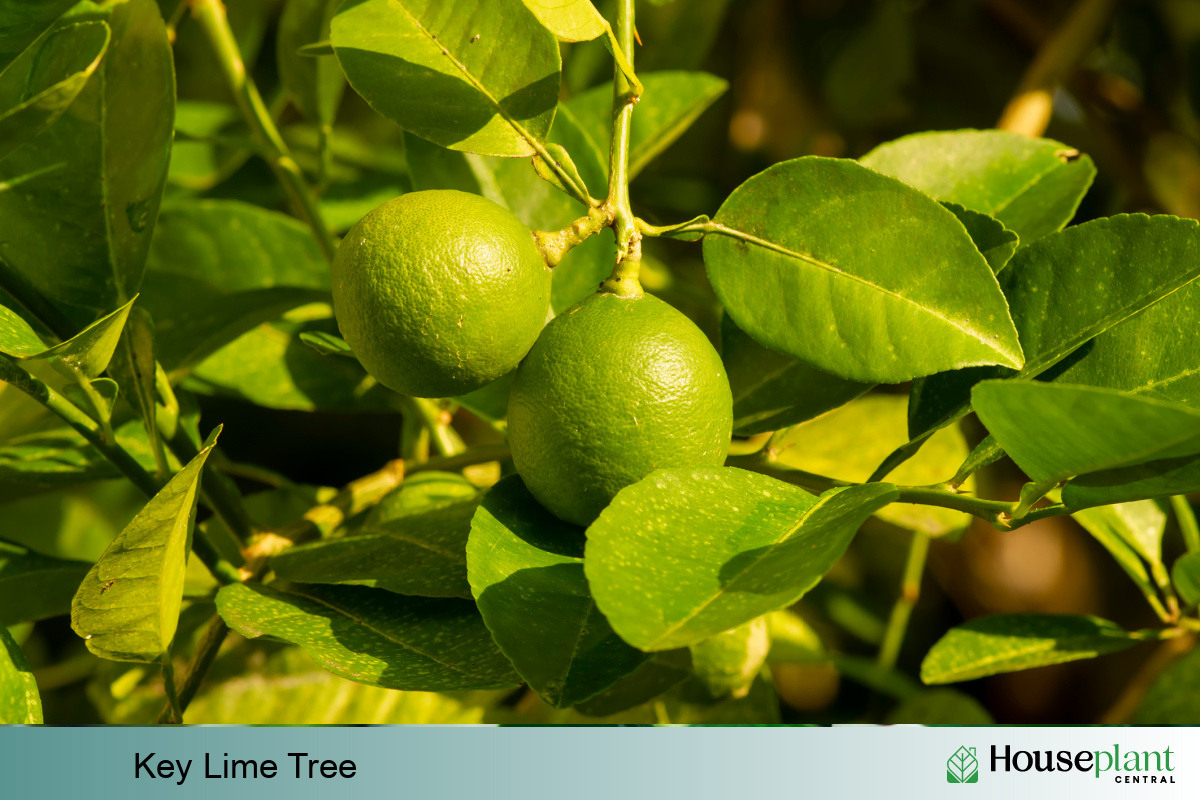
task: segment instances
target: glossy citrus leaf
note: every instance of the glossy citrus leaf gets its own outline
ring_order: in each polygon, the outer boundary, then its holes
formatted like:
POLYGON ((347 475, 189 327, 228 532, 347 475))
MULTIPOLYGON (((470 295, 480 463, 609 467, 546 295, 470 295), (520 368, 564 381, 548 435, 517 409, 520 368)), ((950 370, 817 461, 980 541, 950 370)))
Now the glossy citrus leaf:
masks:
POLYGON ((1172 570, 1172 581, 1179 595, 1185 606, 1193 606, 1200 602, 1200 553, 1187 553, 1176 560, 1172 570))
POLYGON ((589 41, 605 34, 609 29, 608 23, 599 13, 590 0, 522 0, 524 4, 538 19, 547 28, 562 42, 578 42, 589 41))
POLYGON ((944 201, 941 203, 952 212, 964 226, 978 249, 984 256, 993 272, 998 274, 1003 270, 1017 250, 1019 243, 1019 236, 993 217, 964 207, 958 204, 944 201))
POLYGON ((974 408, 997 442, 1034 482, 1061 480, 1078 475, 1159 460, 1200 455, 1200 412, 1180 405, 1098 388, 1036 382, 986 381, 976 386, 972 394, 974 408))
POLYGON ((111 30, 111 41, 103 59, 67 113, 32 140, 0 162, 0 181, 59 164, 63 166, 23 185, 21 192, 0 193, 0 216, 7 221, 0 256, 52 302, 62 305, 79 328, 94 318, 94 310, 115 308, 137 293, 164 188, 172 140, 175 97, 173 58, 162 15, 155 0, 123 0, 100 5, 86 0, 75 7, 59 24, 103 21, 111 30))
POLYGON ((575 711, 589 717, 607 717, 634 708, 662 695, 692 677, 689 651, 684 649, 656 653, 630 674, 622 678, 611 687, 574 707, 575 711))
POLYGON ((465 550, 477 499, 472 496, 451 504, 436 506, 419 513, 411 513, 388 520, 369 520, 350 535, 287 548, 272 560, 272 568, 281 579, 310 583, 350 583, 381 588, 396 593, 429 597, 472 597, 467 578, 467 561, 465 550))
POLYGON ((69 613, 73 596, 91 566, 87 562, 59 559, 44 555, 17 544, 0 540, 0 627, 9 626, 22 622, 35 621, 69 613))
POLYGON ((157 493, 115 539, 85 577, 76 594, 71 609, 72 626, 93 654, 112 660, 154 662, 166 658, 178 624, 202 468, 221 430, 217 427, 202 450, 157 493))
POLYGON ((62 26, 49 31, 30 45, 24 53, 0 73, 0 160, 53 123, 75 100, 99 65, 110 41, 110 30, 102 20, 62 26))
POLYGON ((463 599, 407 597, 367 587, 294 585, 286 591, 261 585, 235 584, 223 587, 217 597, 217 609, 230 627, 248 638, 268 636, 300 645, 325 669, 344 678, 374 686, 415 691, 436 691, 514 687, 521 680, 495 645, 473 603, 463 599))
POLYGON ((1028 669, 1095 657, 1127 648, 1138 642, 1140 637, 1109 621, 1090 616, 1035 614, 1006 614, 979 618, 951 629, 931 649, 921 665, 921 680, 927 684, 942 684, 971 680, 999 673, 1028 669))
POLYGON ((21 358, 36 355, 49 348, 24 318, 11 309, 0 304, 0 353, 15 356, 21 358))
POLYGON ((588 530, 585 570, 595 601, 621 638, 642 650, 664 650, 688 646, 796 601, 817 583, 846 548, 863 521, 897 496, 891 484, 875 484, 828 492, 818 498, 798 488, 758 474, 728 468, 664 469, 621 491, 588 530))
POLYGON ((6 628, 0 624, 0 724, 42 724, 42 707, 37 685, 32 672, 20 648, 6 628))
POLYGON ((519 477, 511 476, 489 490, 473 520, 467 549, 468 569, 473 594, 493 637, 527 683, 551 706, 568 707, 611 687, 616 681, 638 668, 650 656, 629 646, 616 635, 593 601, 584 572, 584 530, 556 519, 533 499, 519 477))
POLYGON ((1064 227, 1072 218, 1097 173, 1091 159, 1062 143, 1001 131, 964 130, 913 134, 877 147, 860 160, 863 164, 904 181, 939 200, 948 201, 994 217, 1019 236, 1023 246, 1064 227))
POLYGON ((298 52, 301 46, 330 39, 330 19, 339 4, 336 0, 288 0, 280 19, 276 45, 276 56, 281 81, 299 110, 311 121, 324 125, 332 125, 345 87, 345 78, 333 53, 314 57, 303 55, 298 52))
POLYGON ((349 0, 341 5, 331 22, 331 42, 351 85, 379 112, 411 132, 445 147, 493 156, 524 156, 536 153, 534 145, 544 143, 553 121, 559 89, 560 56, 556 39, 519 0, 349 0))
POLYGON ((704 238, 704 259, 716 293, 738 327, 766 346, 845 379, 866 382, 901 382, 936 372, 970 366, 998 364, 1018 368, 1023 364, 1020 345, 996 278, 956 217, 941 205, 907 185, 847 160, 807 157, 778 164, 747 181, 727 199, 714 220, 721 228, 704 238), (946 275, 946 280, 930 280, 930 274, 946 275), (794 297, 810 299, 797 307, 794 297))
POLYGON ((1200 454, 1187 456, 1158 458, 1129 466, 1102 470, 1075 478, 1063 488, 1062 499, 1069 507, 1079 509, 1100 505, 1129 502, 1150 498, 1159 498, 1200 491, 1200 454))
MULTIPOLYGON (((648 72, 638 75, 645 89, 632 118, 630 135, 628 173, 631 180, 643 171, 648 164, 669 147, 728 89, 728 82, 707 72, 673 70, 657 72, 648 72)), ((566 104, 566 108, 578 121, 589 141, 602 152, 607 152, 611 129, 612 86, 610 81, 573 97, 566 104)), ((605 159, 603 175, 607 177, 607 159, 605 159)))
POLYGON ((75 0, 42 0, 35 2, 28 0, 0 0, 0 18, 6 23, 0 30, 0 69, 4 68, 48 28, 71 6, 75 4, 75 0))
POLYGON ((734 432, 746 435, 776 430, 806 421, 854 399, 872 388, 873 384, 848 381, 820 371, 802 362, 762 346, 738 328, 729 316, 724 315, 721 324, 721 355, 728 372, 734 405, 734 432))
POLYGON ((765 615, 736 628, 715 635, 690 646, 693 671, 697 678, 714 698, 731 694, 736 697, 744 695, 763 667, 771 646, 771 639, 765 615))
POLYGON ((140 307, 136 307, 131 310, 107 370, 120 389, 120 393, 134 409, 143 422, 152 452, 160 446, 158 442, 156 381, 158 368, 156 360, 154 334, 154 322, 148 311, 140 307))
POLYGON ((1153 597, 1156 593, 1155 582, 1148 571, 1145 562, 1131 542, 1133 538, 1130 527, 1119 509, 1136 504, 1125 504, 1121 506, 1103 506, 1078 512, 1071 516, 1098 541, 1102 544, 1118 564, 1131 578, 1145 594, 1153 597))
POLYGON ((71 370, 89 379, 95 379, 106 370, 119 341, 134 300, 130 300, 121 307, 97 321, 70 339, 34 355, 24 356, 28 359, 58 359, 71 370))
POLYGON ((1105 528, 1109 535, 1118 536, 1159 573, 1165 576, 1165 569, 1162 563, 1162 540, 1168 516, 1156 501, 1143 500, 1089 509, 1072 516, 1094 534, 1096 529, 1105 528))

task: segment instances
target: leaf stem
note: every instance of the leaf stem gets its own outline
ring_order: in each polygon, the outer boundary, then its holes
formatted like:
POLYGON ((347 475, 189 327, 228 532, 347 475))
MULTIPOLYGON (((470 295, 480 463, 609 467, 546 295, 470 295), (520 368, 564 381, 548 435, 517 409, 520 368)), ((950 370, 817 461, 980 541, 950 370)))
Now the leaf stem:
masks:
POLYGON ((178 724, 182 722, 182 711, 176 689, 173 665, 168 657, 162 665, 162 671, 164 686, 164 691, 167 697, 168 703, 166 711, 169 722, 178 724))
POLYGON ((1175 495, 1170 498, 1171 506, 1187 549, 1189 553, 1200 552, 1200 530, 1195 513, 1185 495, 1175 495))
POLYGON ((930 537, 914 530, 901 582, 900 593, 892 609, 877 660, 880 666, 889 670, 895 667, 903 642, 911 615, 919 598, 922 579, 931 541, 930 537))
POLYGON ((236 39, 229 25, 224 4, 221 0, 189 0, 193 17, 200 23, 208 38, 219 66, 243 116, 254 136, 269 154, 266 160, 287 193, 297 214, 310 228, 318 245, 328 260, 332 261, 337 247, 321 216, 315 196, 277 127, 242 59, 236 39))
POLYGON ((470 466, 497 461, 506 461, 511 460, 511 450, 507 444, 493 444, 480 446, 462 452, 455 455, 429 459, 421 463, 405 464, 406 474, 412 474, 428 471, 456 471, 470 466))
MULTIPOLYGON (((177 721, 182 722, 182 715, 196 694, 208 670, 215 659, 221 646, 229 632, 229 628, 219 615, 214 615, 205 631, 189 664, 188 670, 183 682, 179 689, 174 707, 179 710, 179 717, 177 721)), ((157 722, 163 724, 172 722, 173 706, 169 703, 159 715, 157 722)))
MULTIPOLYGON (((616 238, 617 250, 616 264, 612 273, 601 285, 601 290, 622 296, 637 297, 643 294, 639 278, 641 255, 641 236, 630 206, 628 186, 628 156, 633 108, 639 99, 619 64, 614 69, 612 125, 611 129, 609 187, 606 205, 611 210, 613 230, 616 238)), ((634 24, 634 0, 617 0, 616 41, 626 56, 629 68, 633 66, 634 24)))
POLYGON ((450 415, 437 405, 435 401, 424 398, 416 398, 406 397, 405 400, 412 415, 420 419, 429 432, 432 441, 442 455, 449 456, 455 455, 463 451, 465 447, 460 437, 451 425, 450 415))

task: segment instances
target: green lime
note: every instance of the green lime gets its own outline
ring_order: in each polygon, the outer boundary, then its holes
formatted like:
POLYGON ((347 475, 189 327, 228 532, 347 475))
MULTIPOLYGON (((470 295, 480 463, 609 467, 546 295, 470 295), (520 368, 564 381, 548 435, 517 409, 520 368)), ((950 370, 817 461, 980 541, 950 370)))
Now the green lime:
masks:
POLYGON ((683 314, 653 296, 625 297, 602 292, 589 297, 551 321, 517 371, 508 403, 508 434, 515 467, 536 499, 560 518, 579 525, 589 525, 619 490, 659 468, 722 465, 727 454, 732 429, 732 399, 724 364, 704 334, 683 314))
POLYGON ((374 378, 399 393, 420 397, 456 396, 478 389, 514 369, 533 344, 544 325, 549 305, 551 274, 534 241, 531 231, 509 211, 484 197, 457 191, 422 191, 402 195, 376 208, 349 231, 340 246, 333 264, 333 302, 339 329, 361 363, 374 378))

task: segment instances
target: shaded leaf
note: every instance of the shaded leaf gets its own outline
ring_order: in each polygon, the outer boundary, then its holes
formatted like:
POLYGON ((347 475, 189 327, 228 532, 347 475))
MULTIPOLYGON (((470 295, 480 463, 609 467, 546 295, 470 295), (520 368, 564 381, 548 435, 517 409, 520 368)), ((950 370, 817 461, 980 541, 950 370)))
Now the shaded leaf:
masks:
POLYGON ((153 319, 145 309, 139 307, 131 310, 109 366, 109 373, 120 388, 120 392, 134 409, 144 426, 152 453, 161 447, 158 441, 156 380, 158 366, 156 362, 153 319))
POLYGON ((1186 606, 1193 606, 1200 602, 1200 553, 1187 553, 1176 560, 1172 570, 1172 580, 1180 598, 1186 606))
POLYGON ((445 147, 496 156, 525 156, 535 154, 534 144, 544 143, 554 118, 559 87, 560 56, 556 39, 519 0, 397 0, 351 0, 342 4, 331 22, 331 42, 351 85, 379 112, 411 132, 445 147))
POLYGON ((1183 406, 1098 388, 1036 382, 986 381, 976 386, 972 394, 974 408, 997 442, 1034 482, 1058 481, 1077 475, 1156 460, 1170 459, 1200 454, 1200 412, 1183 406))
POLYGON ((332 51, 311 56, 298 52, 302 46, 329 39, 330 19, 338 4, 335 0, 289 0, 279 20, 276 51, 280 80, 301 113, 310 120, 325 125, 333 124, 345 85, 345 78, 332 51))
POLYGON ((0 627, 10 626, 22 622, 35 621, 69 613, 72 599, 80 583, 90 568, 90 564, 82 561, 69 561, 40 554, 20 545, 0 540, 0 627))
POLYGON ((1068 224, 1097 172, 1090 157, 1054 140, 1031 138, 1003 131, 964 130, 913 134, 877 147, 860 160, 863 164, 904 181, 939 200, 948 201, 994 217, 1018 234, 1024 246, 1068 224))
POLYGON ((913 80, 916 69, 916 49, 908 11, 901 0, 882 0, 873 4, 873 9, 864 25, 853 32, 837 51, 824 74, 823 95, 833 115, 844 124, 862 127, 894 120, 905 115, 907 108, 900 91, 913 80))
POLYGON ((467 578, 466 545, 478 500, 473 493, 466 499, 387 519, 370 519, 350 536, 325 540, 288 548, 271 560, 272 568, 280 579, 307 583, 349 583, 380 588, 396 593, 429 597, 472 597, 467 578))
POLYGON ((733 399, 735 434, 748 435, 775 430, 806 421, 850 401, 868 391, 873 384, 848 381, 820 371, 802 362, 764 347, 739 329, 729 316, 724 315, 721 322, 721 355, 728 372, 733 399))
MULTIPOLYGON (((872 394, 855 400, 824 415, 789 430, 775 443, 778 461, 784 465, 850 482, 863 482, 886 455, 905 440, 905 397, 893 394, 872 394)), ((969 454, 964 435, 956 428, 946 428, 935 433, 918 454, 895 470, 889 478, 898 484, 924 486, 945 482, 969 454)), ((875 516, 894 525, 937 537, 961 531, 970 525, 973 518, 961 512, 929 506, 896 503, 879 510, 875 516)), ((963 484, 963 491, 974 491, 974 480, 970 478, 963 484)))
POLYGON ((1156 592, 1154 583, 1141 556, 1131 541, 1135 538, 1120 509, 1138 504, 1126 504, 1122 506, 1104 506, 1077 512, 1071 516, 1099 541, 1144 593, 1150 596, 1155 596, 1156 592))
POLYGON ((0 724, 41 724, 43 720, 41 701, 36 682, 23 653, 7 629, 0 624, 0 724))
POLYGON ((94 21, 62 26, 48 31, 0 73, 0 160, 53 123, 75 100, 99 65, 110 41, 110 30, 103 21, 94 21))
POLYGON ((1200 713, 1200 650, 1193 650, 1166 668, 1148 690, 1132 720, 1136 724, 1166 725, 1170 724, 1191 725, 1200 713))
POLYGON ((1003 270, 1017 250, 1019 242, 1019 236, 993 217, 964 207, 958 204, 944 201, 942 204, 952 212, 963 224, 978 249, 984 256, 993 272, 998 274, 1003 270))
POLYGON ((0 162, 0 182, 60 163, 65 166, 24 185, 21 192, 0 193, 0 215, 6 222, 0 257, 28 280, 43 296, 62 307, 79 327, 94 318, 94 310, 115 308, 137 293, 165 182, 172 140, 175 97, 173 59, 163 20, 155 0, 126 0, 99 5, 84 0, 60 24, 103 21, 110 27, 112 39, 103 59, 67 113, 35 138, 0 162))
POLYGON ((199 487, 201 471, 220 431, 218 426, 203 449, 158 492, 118 536, 86 575, 76 594, 71 608, 72 628, 85 640, 89 651, 110 660, 155 662, 167 657, 178 623, 199 487))
POLYGON ((1200 455, 1160 458, 1131 466, 1102 470, 1075 478, 1063 490, 1063 500, 1069 507, 1079 509, 1100 505, 1129 502, 1150 498, 1159 498, 1200 491, 1200 455))
POLYGON ((690 645, 792 603, 814 586, 844 551, 863 520, 897 496, 893 485, 875 484, 828 492, 818 498, 792 486, 761 475, 728 468, 664 469, 621 491, 589 529, 585 571, 598 606, 621 637, 642 650, 663 650, 690 645))
POLYGON ((604 691, 574 706, 575 711, 590 717, 607 717, 633 708, 662 695, 691 677, 690 664, 690 652, 685 649, 657 653, 632 672, 604 691))
POLYGON ((318 353, 325 355, 337 355, 351 358, 355 357, 349 345, 339 336, 319 331, 312 332, 301 332, 297 338, 318 353))
POLYGON ((405 597, 374 589, 352 586, 295 586, 286 591, 259 585, 235 584, 223 587, 217 595, 217 609, 232 629, 249 638, 268 636, 300 645, 324 668, 341 677, 374 686, 415 691, 502 688, 516 685, 520 680, 492 640, 473 603, 459 599, 405 597))
POLYGON ((91 325, 70 339, 34 355, 24 356, 29 359, 46 359, 57 358, 72 371, 88 379, 95 379, 106 370, 116 348, 135 298, 91 325))
MULTIPOLYGON (((673 70, 641 73, 639 77, 644 87, 644 93, 632 118, 628 162, 629 180, 635 178, 650 162, 674 143, 728 88, 727 81, 705 72, 673 70)), ((578 121, 583 132, 594 147, 607 152, 610 135, 613 91, 611 81, 572 97, 565 107, 578 121)), ((603 177, 607 179, 607 161, 604 161, 603 177)))
POLYGON ((958 691, 946 689, 926 690, 903 702, 888 714, 885 720, 885 724, 952 725, 992 725, 996 722, 985 707, 976 699, 958 691))
POLYGON ((1168 516, 1156 502, 1148 500, 1119 504, 1090 509, 1074 514, 1074 518, 1095 535, 1096 530, 1103 528, 1111 535, 1117 535, 1143 559, 1165 575, 1162 563, 1162 539, 1168 516))
POLYGON ((931 649, 921 665, 921 680, 927 684, 941 684, 965 681, 1000 673, 1028 669, 1095 657, 1128 648, 1142 638, 1106 620, 1089 616, 1035 614, 1005 614, 979 618, 951 629, 931 649))
POLYGON ((1021 348, 995 277, 953 213, 910 187, 847 160, 806 157, 776 165, 745 182, 725 201, 714 222, 754 239, 750 242, 729 233, 709 233, 704 240, 704 259, 715 291, 735 324, 762 344, 845 379, 867 382, 900 382, 948 369, 993 364, 1021 367, 1021 348), (928 281, 931 272, 955 276, 952 281, 928 281), (821 298, 795 308, 791 297, 821 298))
POLYGON ((512 475, 488 491, 472 523, 467 555, 471 589, 495 641, 528 684, 550 705, 567 708, 608 688, 650 658, 621 641, 597 609, 584 574, 584 530, 556 519, 533 499, 519 477, 512 475))
POLYGON ((15 57, 23 51, 59 17, 70 7, 75 4, 75 0, 44 0, 40 2, 29 2, 29 0, 0 0, 0 18, 6 23, 0 30, 0 69, 7 67, 15 57))

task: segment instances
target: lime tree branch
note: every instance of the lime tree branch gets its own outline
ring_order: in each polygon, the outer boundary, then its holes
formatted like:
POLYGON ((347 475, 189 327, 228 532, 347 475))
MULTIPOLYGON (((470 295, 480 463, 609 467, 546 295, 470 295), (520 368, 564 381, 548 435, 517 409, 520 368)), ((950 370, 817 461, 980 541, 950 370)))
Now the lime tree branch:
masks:
POLYGON ((266 160, 285 189, 297 213, 310 228, 317 242, 327 259, 332 260, 336 249, 333 239, 321 216, 314 193, 307 184, 300 168, 278 130, 253 80, 248 74, 221 0, 190 0, 193 16, 204 30, 216 57, 218 64, 244 118, 258 143, 267 151, 266 160))
MULTIPOLYGON (((633 108, 638 101, 638 97, 619 63, 614 69, 612 120, 610 147, 610 163, 608 196, 605 204, 611 209, 613 229, 617 245, 617 261, 612 274, 602 285, 603 290, 622 295, 635 296, 642 294, 639 278, 641 255, 641 236, 630 206, 628 186, 629 179, 628 162, 633 108)), ((628 63, 628 68, 632 69, 634 58, 634 0, 617 0, 616 40, 628 63)))

